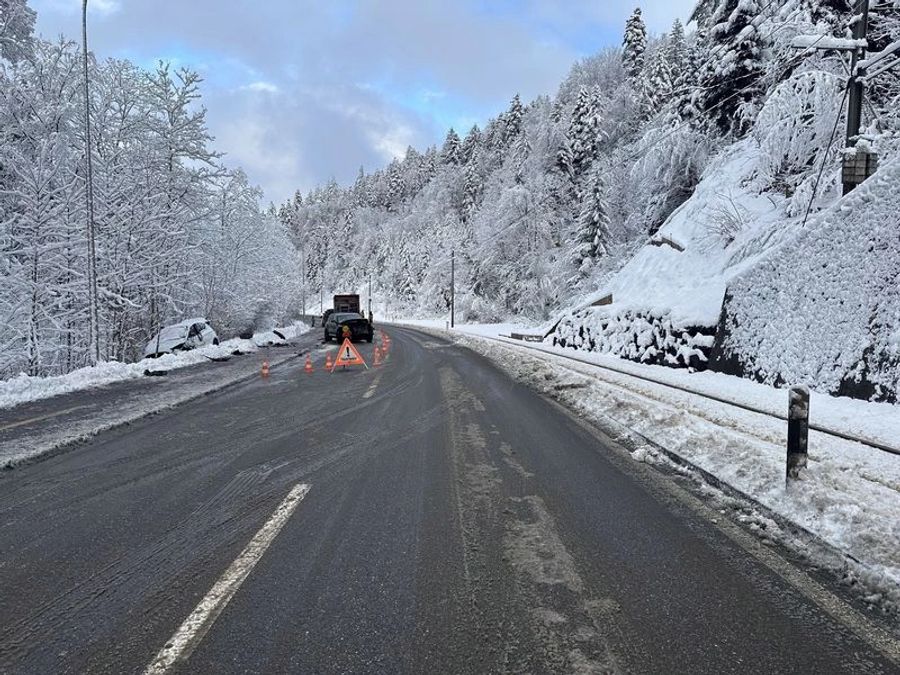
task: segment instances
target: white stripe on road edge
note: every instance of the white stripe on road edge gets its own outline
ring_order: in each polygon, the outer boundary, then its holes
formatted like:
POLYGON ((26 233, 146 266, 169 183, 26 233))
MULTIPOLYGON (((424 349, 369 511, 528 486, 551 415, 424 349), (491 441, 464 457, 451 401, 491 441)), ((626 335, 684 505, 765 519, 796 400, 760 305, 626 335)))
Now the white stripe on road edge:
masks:
POLYGON ((88 405, 79 405, 76 406, 57 411, 31 418, 10 423, 0 427, 0 431, 3 431, 31 424, 82 409, 89 407, 88 405))
POLYGON ((363 396, 364 399, 367 399, 373 396, 381 378, 381 373, 379 373, 374 379, 363 396))
POLYGON ((169 671, 176 663, 186 660, 247 577, 310 489, 309 484, 298 484, 292 489, 267 521, 166 644, 145 671, 145 675, 160 675, 169 671))

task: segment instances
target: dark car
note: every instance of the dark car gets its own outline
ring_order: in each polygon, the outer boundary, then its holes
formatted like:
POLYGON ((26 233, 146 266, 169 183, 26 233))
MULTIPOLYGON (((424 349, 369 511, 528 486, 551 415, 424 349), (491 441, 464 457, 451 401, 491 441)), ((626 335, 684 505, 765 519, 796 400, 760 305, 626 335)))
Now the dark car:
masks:
POLYGON ((374 331, 371 323, 358 313, 332 312, 326 321, 324 327, 324 340, 327 342, 333 339, 340 342, 343 338, 345 326, 349 328, 351 341, 358 340, 365 340, 371 343, 374 337, 374 331))

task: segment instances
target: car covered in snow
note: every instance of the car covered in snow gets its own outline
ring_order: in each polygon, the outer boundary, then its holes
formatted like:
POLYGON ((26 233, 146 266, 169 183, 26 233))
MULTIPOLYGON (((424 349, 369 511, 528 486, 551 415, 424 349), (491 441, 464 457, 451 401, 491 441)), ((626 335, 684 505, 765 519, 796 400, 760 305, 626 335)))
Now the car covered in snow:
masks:
POLYGON ((169 353, 189 350, 208 345, 219 345, 218 336, 206 318, 192 318, 165 327, 149 341, 144 350, 144 357, 156 357, 169 353))
POLYGON ((347 332, 351 340, 365 340, 372 343, 374 336, 374 331, 371 323, 360 314, 353 312, 332 312, 326 321, 324 327, 324 342, 332 340, 341 341, 347 332), (347 331, 343 330, 346 326, 347 331))

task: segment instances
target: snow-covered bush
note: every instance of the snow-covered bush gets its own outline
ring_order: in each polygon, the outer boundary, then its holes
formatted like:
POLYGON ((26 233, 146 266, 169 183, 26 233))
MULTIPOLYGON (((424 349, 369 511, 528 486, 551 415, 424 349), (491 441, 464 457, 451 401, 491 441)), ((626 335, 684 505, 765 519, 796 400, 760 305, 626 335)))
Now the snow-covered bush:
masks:
POLYGON ((710 327, 682 326, 675 323, 667 314, 650 311, 638 312, 631 310, 618 311, 602 307, 591 307, 563 318, 547 339, 552 345, 581 350, 610 354, 641 363, 679 367, 689 367, 700 370, 707 367, 709 354, 714 340, 713 331, 710 327))
POLYGON ((775 87, 760 112, 753 133, 762 150, 759 170, 762 188, 776 188, 790 195, 811 174, 816 172, 823 161, 834 160, 837 145, 843 142, 842 135, 835 133, 836 111, 840 110, 843 88, 843 81, 833 74, 819 70, 796 73, 775 87))

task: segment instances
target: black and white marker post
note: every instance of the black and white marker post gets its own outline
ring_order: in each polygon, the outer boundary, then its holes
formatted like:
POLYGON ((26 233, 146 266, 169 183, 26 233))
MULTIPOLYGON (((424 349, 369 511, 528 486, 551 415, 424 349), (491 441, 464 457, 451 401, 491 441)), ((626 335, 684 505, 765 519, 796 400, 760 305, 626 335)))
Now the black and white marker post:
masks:
POLYGON ((788 429, 786 465, 786 485, 799 478, 799 473, 807 464, 810 392, 807 386, 793 386, 789 392, 788 429))

